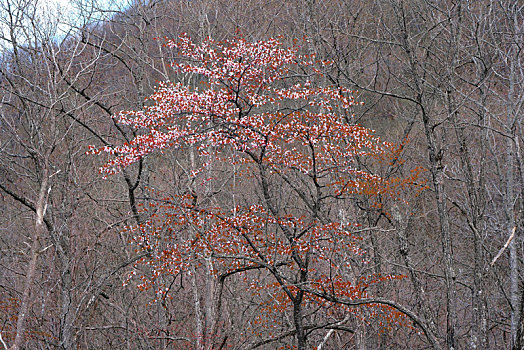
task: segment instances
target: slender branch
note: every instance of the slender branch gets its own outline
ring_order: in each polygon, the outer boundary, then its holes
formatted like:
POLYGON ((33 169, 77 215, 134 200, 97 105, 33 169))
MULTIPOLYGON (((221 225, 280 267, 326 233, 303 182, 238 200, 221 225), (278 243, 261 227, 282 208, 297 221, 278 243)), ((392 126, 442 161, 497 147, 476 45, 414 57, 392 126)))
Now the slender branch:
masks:
POLYGON ((326 293, 318 291, 310 287, 297 285, 297 288, 328 301, 347 306, 357 306, 373 304, 378 304, 390 306, 405 315, 412 320, 414 324, 418 326, 424 333, 434 349, 438 349, 438 342, 434 334, 430 331, 426 325, 426 321, 421 318, 412 311, 401 305, 393 301, 388 299, 375 297, 371 298, 352 299, 334 296, 326 293))
MULTIPOLYGON (((353 333, 355 331, 347 327, 339 326, 340 320, 339 322, 320 325, 307 325, 303 326, 303 329, 310 332, 314 330, 323 329, 338 330, 353 333)), ((296 333, 296 330, 290 330, 280 334, 277 336, 264 339, 256 343, 247 349, 255 349, 264 345, 266 345, 276 341, 278 341, 287 337, 292 336, 296 333)))
POLYGON ((516 226, 515 226, 512 231, 508 239, 504 245, 499 251, 492 261, 490 265, 491 266, 493 266, 499 258, 507 248, 513 239, 515 235, 516 231, 516 226))
MULTIPOLYGON (((33 203, 23 196, 19 194, 16 193, 5 186, 4 184, 0 183, 0 189, 10 196, 11 197, 35 213, 37 212, 36 208, 33 203)), ((47 217, 44 216, 43 220, 49 232, 53 232, 53 226, 47 217)))
POLYGON ((0 342, 3 346, 5 350, 8 350, 8 346, 7 345, 3 339, 1 332, 0 333, 0 342))

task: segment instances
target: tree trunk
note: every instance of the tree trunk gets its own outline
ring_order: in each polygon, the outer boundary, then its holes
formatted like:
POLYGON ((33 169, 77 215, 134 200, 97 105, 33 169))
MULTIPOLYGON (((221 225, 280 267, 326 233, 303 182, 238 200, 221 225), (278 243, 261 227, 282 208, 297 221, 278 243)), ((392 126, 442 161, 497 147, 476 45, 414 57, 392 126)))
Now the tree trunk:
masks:
POLYGON ((40 186, 38 199, 36 205, 35 229, 31 238, 32 239, 30 251, 30 261, 27 270, 21 304, 16 327, 16 333, 14 342, 11 348, 13 350, 17 350, 21 348, 24 341, 27 314, 31 300, 31 293, 35 278, 38 262, 40 243, 40 239, 44 234, 46 229, 45 227, 44 218, 47 205, 48 185, 49 179, 47 161, 46 159, 42 171, 42 178, 40 186))

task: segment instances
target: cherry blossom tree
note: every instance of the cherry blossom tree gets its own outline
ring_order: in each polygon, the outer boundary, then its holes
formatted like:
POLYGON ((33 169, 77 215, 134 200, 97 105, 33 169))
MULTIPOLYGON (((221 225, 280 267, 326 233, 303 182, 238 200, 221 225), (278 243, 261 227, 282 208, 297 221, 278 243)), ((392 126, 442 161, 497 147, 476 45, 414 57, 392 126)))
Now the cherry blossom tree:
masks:
POLYGON ((352 328, 344 325, 352 319, 411 326, 405 316, 422 329, 431 345, 436 347, 434 336, 418 316, 390 300, 371 297, 368 286, 401 276, 363 274, 367 260, 365 252, 359 248, 359 232, 366 229, 357 222, 355 199, 365 197, 380 207, 380 198, 389 197, 395 201, 405 186, 412 186, 417 178, 417 170, 406 178, 383 178, 379 174, 380 165, 397 161, 401 147, 383 141, 370 130, 353 123, 352 108, 356 103, 350 90, 340 86, 319 87, 322 68, 331 63, 317 61, 313 55, 298 55, 299 46, 285 47, 279 38, 253 42, 240 37, 219 42, 209 39, 198 45, 184 34, 176 40, 166 40, 166 45, 182 57, 172 65, 180 81, 160 83, 145 110, 122 112, 115 116, 118 122, 141 130, 133 140, 121 145, 92 149, 93 154, 110 153, 113 157, 100 169, 105 176, 113 175, 143 158, 157 156, 167 158, 176 149, 179 178, 177 189, 168 193, 152 186, 143 211, 148 220, 129 229, 139 250, 148 252, 149 256, 141 260, 132 274, 138 274, 144 289, 155 288, 158 302, 173 294, 173 281, 184 276, 190 279, 193 287, 195 328, 193 345, 199 349, 221 348, 226 344, 229 320, 222 317, 224 285, 231 278, 242 278, 246 289, 259 303, 262 311, 245 326, 242 335, 245 348, 256 348, 291 336, 298 349, 305 349, 320 339, 317 347, 322 348, 334 330, 351 333, 352 328), (279 313, 290 317, 274 317, 279 313))

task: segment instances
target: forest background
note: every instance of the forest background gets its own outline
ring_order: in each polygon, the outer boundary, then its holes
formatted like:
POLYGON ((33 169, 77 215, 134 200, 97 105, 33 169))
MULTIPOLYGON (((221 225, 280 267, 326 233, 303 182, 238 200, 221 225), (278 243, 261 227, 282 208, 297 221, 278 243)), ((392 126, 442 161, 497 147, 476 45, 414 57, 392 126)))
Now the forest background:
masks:
MULTIPOLYGON (((180 349, 270 349, 290 347, 328 349, 521 349, 524 345, 523 231, 524 227, 524 166, 521 151, 524 92, 524 5, 521 1, 343 0, 238 1, 174 0, 133 1, 118 9, 108 9, 95 1, 74 0, 75 18, 45 15, 36 0, 1 0, 0 125, 0 346, 9 349, 180 349), (359 170, 379 174, 385 181, 409 177, 413 170, 423 168, 413 186, 404 187, 395 197, 357 193, 335 209, 339 221, 357 223, 359 254, 350 260, 352 282, 374 278, 354 300, 368 300, 361 307, 335 298, 321 305, 306 300, 303 328, 297 327, 293 309, 278 299, 277 288, 252 289, 252 284, 271 283, 271 271, 245 265, 242 274, 216 268, 214 257, 195 254, 184 269, 162 273, 152 283, 146 278, 155 272, 155 255, 143 247, 130 227, 147 225, 164 197, 192 194, 186 174, 198 162, 193 151, 175 148, 151 154, 106 179, 98 171, 110 157, 88 154, 89 146, 102 147, 128 143, 143 131, 112 117, 122 111, 143 111, 160 80, 195 86, 195 77, 175 71, 170 65, 181 57, 176 48, 163 45, 163 38, 176 39, 184 32, 197 44, 209 37, 219 41, 242 37, 249 43, 278 36, 286 48, 299 41, 299 53, 332 63, 323 66, 315 84, 353 91, 358 103, 351 107, 351 122, 374 130, 381 139, 399 146, 400 159, 382 164, 359 158, 359 170)), ((220 204, 235 196, 230 171, 217 165, 210 176, 229 186, 200 189, 199 198, 220 204)), ((309 293, 303 285, 292 293, 309 293)))

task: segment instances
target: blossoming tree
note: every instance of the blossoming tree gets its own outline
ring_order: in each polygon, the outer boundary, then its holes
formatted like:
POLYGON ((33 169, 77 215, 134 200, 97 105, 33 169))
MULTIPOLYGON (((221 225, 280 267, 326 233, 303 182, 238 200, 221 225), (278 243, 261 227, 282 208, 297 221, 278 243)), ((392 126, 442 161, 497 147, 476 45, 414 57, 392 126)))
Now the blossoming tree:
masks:
POLYGON ((349 90, 342 87, 318 87, 319 67, 330 63, 315 61, 314 57, 297 55, 297 47, 286 47, 277 39, 252 42, 239 38, 219 42, 208 39, 198 46, 185 35, 165 43, 183 58, 172 65, 182 80, 190 77, 191 83, 162 82, 144 110, 123 112, 114 117, 120 122, 142 130, 130 143, 94 150, 114 154, 101 171, 109 176, 154 152, 166 157, 169 150, 175 149, 189 160, 184 165, 177 161, 186 180, 179 190, 169 194, 149 189, 156 197, 143 210, 152 214, 143 224, 131 228, 138 248, 151 252, 141 263, 150 267, 141 274, 142 288, 154 287, 159 300, 170 296, 171 288, 161 276, 192 275, 195 282, 198 271, 206 270, 207 308, 201 313, 201 299, 195 295, 196 340, 194 346, 201 349, 224 346, 227 320, 221 317, 223 288, 227 278, 244 276, 246 292, 259 297, 262 313, 243 330, 246 339, 248 331, 262 336, 245 347, 256 347, 289 337, 299 349, 307 349, 311 334, 337 328, 348 318, 329 321, 327 315, 337 309, 358 314, 357 305, 369 305, 383 311, 386 318, 406 314, 425 331, 423 321, 409 311, 385 299, 369 298, 367 285, 395 277, 389 276, 370 276, 364 279, 354 272, 353 262, 365 259, 359 247, 358 224, 348 219, 351 198, 357 196, 395 196, 396 191, 415 178, 388 180, 358 167, 357 159, 367 159, 375 163, 393 161, 399 152, 394 145, 382 141, 368 129, 351 123, 351 109, 355 102, 349 90), (289 330, 285 330, 275 313, 289 313, 289 330))

